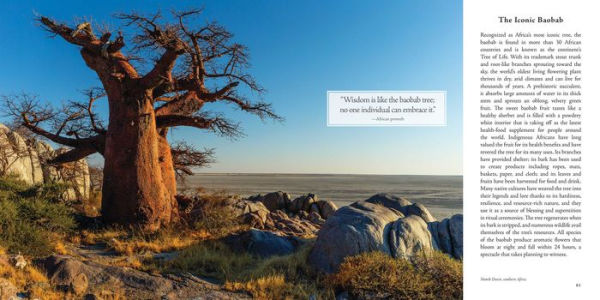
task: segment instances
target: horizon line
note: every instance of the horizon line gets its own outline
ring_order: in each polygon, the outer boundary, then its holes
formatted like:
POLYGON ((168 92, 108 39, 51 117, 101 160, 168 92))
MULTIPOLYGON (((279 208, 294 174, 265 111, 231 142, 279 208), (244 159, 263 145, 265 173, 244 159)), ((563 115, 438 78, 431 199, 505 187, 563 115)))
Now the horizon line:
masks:
POLYGON ((365 173, 307 173, 277 172, 195 172, 190 176, 197 175, 357 175, 380 176, 463 176, 463 174, 387 174, 365 173))

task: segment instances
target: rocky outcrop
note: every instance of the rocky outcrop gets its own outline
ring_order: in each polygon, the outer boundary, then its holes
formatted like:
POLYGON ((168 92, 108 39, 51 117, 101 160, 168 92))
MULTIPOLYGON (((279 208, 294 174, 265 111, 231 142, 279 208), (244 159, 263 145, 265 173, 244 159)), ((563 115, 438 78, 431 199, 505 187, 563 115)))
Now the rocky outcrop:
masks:
POLYGON ((313 267, 322 272, 328 273, 335 272, 346 256, 352 256, 365 252, 379 251, 398 258, 408 258, 422 251, 427 252, 433 249, 440 250, 455 258, 462 259, 462 215, 458 215, 440 222, 436 221, 426 207, 420 204, 414 204, 406 199, 387 194, 378 194, 366 200, 359 201, 338 210, 329 217, 321 228, 314 246, 309 256, 309 262, 313 267))
POLYGON ((291 198, 289 194, 281 191, 270 193, 263 195, 258 195, 250 197, 248 200, 254 202, 259 202, 263 204, 269 211, 280 210, 287 210, 291 203, 291 198))
POLYGON ((177 275, 164 275, 151 274, 129 268, 105 265, 89 260, 80 260, 70 256, 54 255, 39 262, 40 267, 46 272, 51 284, 59 289, 67 291, 77 295, 84 295, 84 299, 93 298, 97 294, 103 293, 98 287, 103 287, 112 291, 120 291, 129 298, 134 299, 194 299, 198 297, 205 297, 202 299, 250 299, 246 294, 228 292, 223 290, 219 285, 211 283, 189 274, 177 275))
POLYGON ((233 203, 233 207, 238 211, 246 223, 257 229, 265 230, 275 232, 282 235, 307 237, 315 235, 328 217, 332 215, 337 209, 336 205, 330 201, 319 200, 317 196, 313 194, 306 194, 291 200, 291 196, 287 193, 279 191, 262 195, 258 195, 239 200, 233 203))
POLYGON ((48 143, 32 139, 26 140, 16 132, 11 130, 3 124, 0 124, 0 175, 15 175, 28 184, 35 184, 57 182, 65 183, 69 186, 64 196, 66 200, 85 199, 89 198, 90 188, 90 178, 88 165, 85 159, 55 167, 45 163, 49 159, 68 150, 65 148, 60 148, 54 151, 48 143))
POLYGON ((292 216, 301 215, 305 212, 307 216, 313 213, 317 213, 323 221, 328 218, 331 214, 337 210, 337 206, 331 201, 319 200, 318 196, 311 193, 298 197, 291 201, 291 195, 281 191, 270 193, 264 195, 257 195, 249 197, 247 201, 258 203, 261 203, 271 212, 278 210, 284 211, 287 214, 292 216))
POLYGON ((0 172, 4 175, 14 174, 20 177, 20 179, 29 184, 43 183, 44 180, 39 159, 39 156, 35 150, 31 148, 21 136, 4 125, 0 123, 0 172))

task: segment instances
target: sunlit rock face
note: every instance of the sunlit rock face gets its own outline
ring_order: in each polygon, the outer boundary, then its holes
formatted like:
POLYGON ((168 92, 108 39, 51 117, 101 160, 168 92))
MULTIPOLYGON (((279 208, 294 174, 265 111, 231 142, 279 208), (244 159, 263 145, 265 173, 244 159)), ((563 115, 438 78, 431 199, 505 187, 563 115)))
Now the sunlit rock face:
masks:
POLYGON ((32 185, 36 184, 56 182, 65 183, 69 186, 64 196, 65 200, 88 199, 90 191, 90 178, 88 165, 85 159, 55 167, 45 163, 49 159, 69 149, 61 148, 54 150, 49 144, 42 141, 34 140, 26 140, 21 135, 0 123, 0 175, 4 176, 9 175, 16 176, 28 184, 32 185))

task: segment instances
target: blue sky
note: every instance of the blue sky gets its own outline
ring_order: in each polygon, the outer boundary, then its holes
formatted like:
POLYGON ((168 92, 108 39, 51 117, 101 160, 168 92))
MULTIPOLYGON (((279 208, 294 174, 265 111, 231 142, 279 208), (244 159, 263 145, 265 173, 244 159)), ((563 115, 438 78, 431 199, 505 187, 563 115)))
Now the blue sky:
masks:
MULTIPOLYGON (((51 1, 4 1, 0 6, 0 67, 0 95, 25 92, 37 95, 43 100, 58 105, 61 101, 80 97, 79 90, 100 85, 95 74, 85 66, 76 48, 59 39, 52 39, 33 22, 34 12, 68 22, 83 17, 118 28, 120 23, 111 18, 114 13, 135 11, 151 13, 159 8, 165 11, 205 6, 201 22, 217 21, 235 34, 235 40, 249 47, 252 65, 251 72, 267 90, 264 99, 273 104, 275 111, 286 119, 284 123, 261 121, 257 118, 232 109, 225 110, 230 118, 241 122, 246 136, 235 141, 191 128, 178 128, 169 137, 170 141, 185 140, 200 147, 215 148, 217 162, 201 172, 241 172, 455 175, 462 174, 462 5, 460 1, 207 1, 105 1, 51 1), (447 127, 326 127, 326 90, 447 90, 447 127)), ((106 112, 105 106, 99 105, 99 112, 106 112)))

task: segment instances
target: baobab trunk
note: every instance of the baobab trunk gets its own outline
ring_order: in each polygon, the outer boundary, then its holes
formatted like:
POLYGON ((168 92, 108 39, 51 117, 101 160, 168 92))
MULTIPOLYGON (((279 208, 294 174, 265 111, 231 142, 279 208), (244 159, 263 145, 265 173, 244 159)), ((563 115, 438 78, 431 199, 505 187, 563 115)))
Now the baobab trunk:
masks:
POLYGON ((150 18, 135 14, 121 14, 117 17, 124 21, 125 25, 133 28, 129 48, 144 50, 137 53, 149 57, 160 56, 143 76, 130 62, 131 58, 121 53, 127 43, 121 32, 115 37, 108 31, 97 37, 90 22, 84 22, 73 27, 42 16, 38 19, 42 27, 78 47, 86 65, 96 73, 102 84, 101 92, 90 89, 87 103, 72 103, 60 115, 38 105, 34 99, 24 99, 20 106, 11 101, 6 104, 12 115, 21 117, 23 125, 35 133, 72 149, 53 158, 51 163, 60 164, 75 161, 97 152, 105 157, 102 214, 107 223, 136 224, 147 230, 155 230, 178 219, 177 212, 175 170, 191 173, 191 167, 207 164, 206 153, 189 148, 172 150, 167 140, 168 129, 172 127, 188 126, 230 136, 240 134, 237 124, 222 117, 201 111, 205 103, 224 102, 260 117, 280 119, 265 102, 251 102, 239 93, 238 86, 243 85, 251 91, 262 93, 262 89, 246 71, 248 65, 246 48, 232 41, 230 33, 220 26, 213 24, 194 29, 185 20, 199 15, 200 9, 181 12, 174 12, 172 22, 163 24, 159 13, 150 18), (101 98, 107 98, 109 106, 108 129, 103 125, 92 111, 94 102, 101 98), (60 125, 56 131, 48 129, 50 121, 60 125), (184 74, 173 74, 174 67, 179 64, 184 74), (89 121, 89 126, 81 126, 84 119, 89 121), (68 130, 67 136, 60 135, 63 129, 68 130))
POLYGON ((175 171, 174 167, 173 158, 171 151, 171 147, 167 139, 167 135, 168 129, 159 130, 158 137, 159 161, 161 168, 161 173, 164 185, 167 193, 170 200, 171 206, 171 221, 176 221, 178 218, 178 206, 177 201, 174 200, 177 192, 177 188, 175 171))
POLYGON ((102 210, 103 218, 110 223, 133 224, 141 224, 145 230, 155 230, 164 224, 168 224, 174 216, 175 202, 173 191, 174 182, 165 183, 160 158, 159 136, 157 131, 154 110, 151 99, 146 93, 133 98, 109 99, 110 118, 106 138, 104 156, 105 160, 103 189, 102 210))

